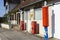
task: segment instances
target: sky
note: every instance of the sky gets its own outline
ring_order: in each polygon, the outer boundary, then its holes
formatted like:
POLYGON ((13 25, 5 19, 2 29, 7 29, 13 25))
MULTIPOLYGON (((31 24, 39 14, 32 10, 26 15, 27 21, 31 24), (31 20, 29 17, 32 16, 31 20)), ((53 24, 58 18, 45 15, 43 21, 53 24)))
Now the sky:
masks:
POLYGON ((4 1, 2 0, 0 0, 0 17, 4 17, 3 16, 5 13, 4 1))

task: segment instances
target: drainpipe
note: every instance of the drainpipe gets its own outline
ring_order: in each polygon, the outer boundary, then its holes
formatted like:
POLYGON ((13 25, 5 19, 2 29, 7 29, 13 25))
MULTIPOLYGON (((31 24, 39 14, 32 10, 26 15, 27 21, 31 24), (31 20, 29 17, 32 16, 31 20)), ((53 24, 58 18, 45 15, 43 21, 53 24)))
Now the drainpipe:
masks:
POLYGON ((43 13, 42 17, 43 15, 43 20, 44 32, 44 40, 48 40, 48 9, 47 2, 48 1, 44 0, 44 6, 42 8, 42 15, 43 13))

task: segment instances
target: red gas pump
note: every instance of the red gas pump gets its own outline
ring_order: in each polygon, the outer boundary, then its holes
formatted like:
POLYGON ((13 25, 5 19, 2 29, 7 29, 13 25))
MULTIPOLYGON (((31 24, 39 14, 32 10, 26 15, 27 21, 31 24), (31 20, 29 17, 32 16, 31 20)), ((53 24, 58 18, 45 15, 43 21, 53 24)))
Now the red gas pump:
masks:
POLYGON ((20 21, 20 30, 24 30, 24 21, 20 21))
POLYGON ((36 34, 36 32, 37 22, 36 21, 32 21, 32 34, 36 34))

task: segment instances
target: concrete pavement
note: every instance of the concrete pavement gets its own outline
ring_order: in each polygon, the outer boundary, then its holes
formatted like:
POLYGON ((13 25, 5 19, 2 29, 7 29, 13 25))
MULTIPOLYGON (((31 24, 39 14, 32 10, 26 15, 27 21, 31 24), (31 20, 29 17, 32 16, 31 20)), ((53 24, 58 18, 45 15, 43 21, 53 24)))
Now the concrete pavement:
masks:
MULTIPOLYGON (((26 33, 20 32, 22 31, 18 31, 14 30, 16 31, 12 30, 8 30, 2 29, 0 27, 0 40, 43 40, 43 38, 34 36, 34 35, 26 33)), ((58 39, 51 38, 48 40, 56 40, 58 39)))

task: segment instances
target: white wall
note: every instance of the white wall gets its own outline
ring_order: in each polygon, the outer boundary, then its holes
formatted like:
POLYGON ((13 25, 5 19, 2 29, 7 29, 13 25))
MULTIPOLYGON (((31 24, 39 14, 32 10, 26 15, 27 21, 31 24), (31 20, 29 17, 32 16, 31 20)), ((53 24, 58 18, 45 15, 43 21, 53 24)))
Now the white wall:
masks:
POLYGON ((6 29, 10 29, 10 26, 7 24, 1 23, 1 27, 6 29))
POLYGON ((60 40, 60 4, 56 5, 54 5, 53 8, 54 12, 53 12, 55 16, 55 20, 54 18, 55 22, 55 29, 54 36, 55 38, 59 38, 60 40))
POLYGON ((11 20, 10 23, 14 25, 18 24, 17 23, 17 21, 15 20, 11 20))

